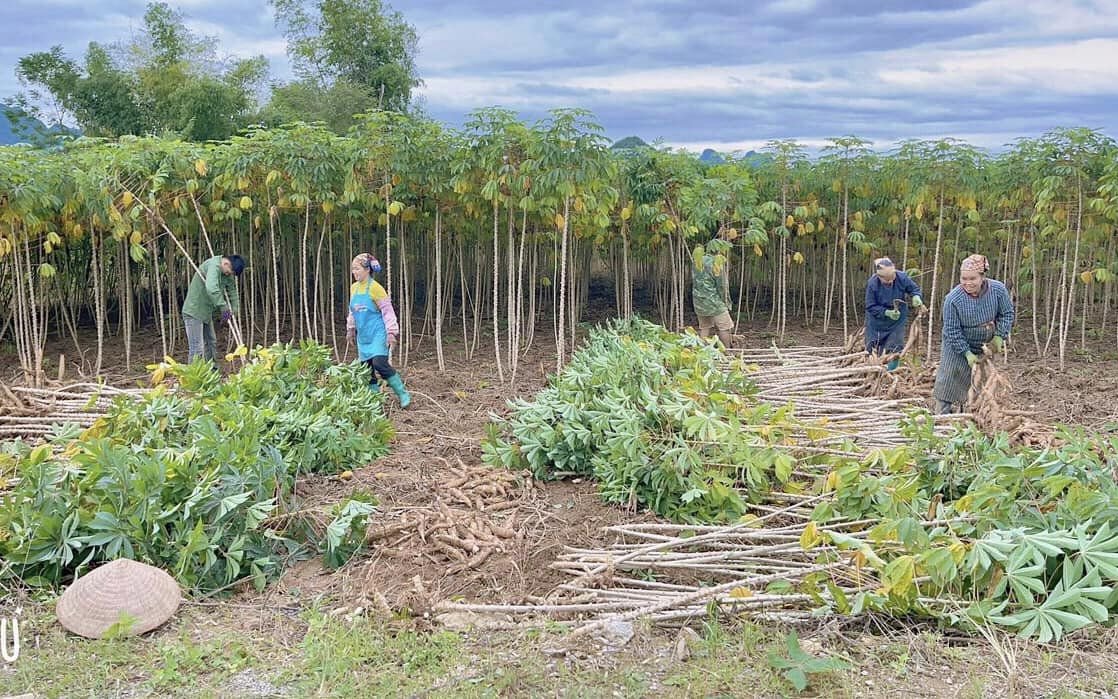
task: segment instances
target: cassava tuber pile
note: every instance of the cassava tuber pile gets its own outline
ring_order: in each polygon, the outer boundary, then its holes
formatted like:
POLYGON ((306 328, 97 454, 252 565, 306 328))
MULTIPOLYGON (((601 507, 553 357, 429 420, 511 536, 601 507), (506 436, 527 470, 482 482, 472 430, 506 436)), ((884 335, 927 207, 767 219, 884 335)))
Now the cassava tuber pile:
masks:
POLYGON ((535 492, 530 482, 525 483, 525 476, 483 466, 467 466, 458 460, 458 468, 451 470, 452 477, 440 490, 439 497, 433 505, 412 511, 406 519, 398 523, 371 529, 368 536, 371 541, 384 540, 401 535, 393 544, 399 544, 416 535, 430 553, 454 564, 449 573, 478 568, 493 554, 502 552, 512 544, 523 540, 524 534, 518 522, 518 510, 529 503, 535 492))

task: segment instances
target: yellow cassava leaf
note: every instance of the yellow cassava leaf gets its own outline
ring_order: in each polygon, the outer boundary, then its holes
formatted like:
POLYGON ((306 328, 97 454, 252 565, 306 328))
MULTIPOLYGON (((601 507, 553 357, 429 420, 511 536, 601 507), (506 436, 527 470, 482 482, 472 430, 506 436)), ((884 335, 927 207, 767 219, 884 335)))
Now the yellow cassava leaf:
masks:
POLYGON ((813 548, 820 540, 817 523, 813 521, 806 523, 800 539, 800 544, 802 549, 807 550, 813 548))
POLYGON ((128 206, 132 204, 134 200, 134 197, 130 191, 125 191, 122 196, 122 201, 125 206, 128 206))
POLYGON ((804 255, 800 252, 796 251, 793 256, 793 261, 798 264, 804 264, 805 260, 804 255))
POLYGON ((785 222, 785 227, 792 228, 795 224, 795 218, 791 215, 787 215, 785 222))
POLYGON ((1090 284, 1094 279, 1094 274, 1090 271, 1084 271, 1079 275, 1080 279, 1083 284, 1090 284))
POLYGON ((557 229, 560 230, 564 229, 565 225, 565 217, 561 214, 557 213, 555 216, 555 224, 557 229))
POLYGON ((133 231, 130 236, 130 243, 133 245, 140 245, 142 242, 142 235, 141 231, 133 231))
POLYGON ((627 206, 621 210, 621 218, 623 221, 627 221, 631 218, 632 212, 631 207, 627 206))
POLYGON ((755 256, 759 257, 763 255, 763 252, 761 246, 757 244, 754 244, 753 249, 755 256))
POLYGON ((199 176, 205 176, 207 172, 207 165, 204 159, 198 159, 194 164, 194 168, 196 172, 199 176))
POLYGON ((397 216, 400 214, 404 207, 402 203, 398 201, 394 201, 389 204, 388 209, 388 214, 391 216, 397 216))
POLYGON ((749 588, 741 587, 735 587, 730 591, 729 596, 734 599, 746 599, 752 597, 754 593, 749 588))
POLYGON ((253 204, 252 199, 248 196, 242 196, 239 201, 239 206, 242 210, 246 210, 251 209, 253 204))

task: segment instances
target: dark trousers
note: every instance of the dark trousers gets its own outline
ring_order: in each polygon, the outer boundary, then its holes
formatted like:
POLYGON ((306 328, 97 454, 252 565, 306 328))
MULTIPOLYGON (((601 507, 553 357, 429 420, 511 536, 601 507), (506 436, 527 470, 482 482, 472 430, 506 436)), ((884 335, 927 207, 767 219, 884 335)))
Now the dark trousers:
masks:
POLYGON ((387 355, 373 356, 364 362, 369 366, 371 371, 370 383, 375 383, 378 376, 387 381, 397 374, 396 370, 389 364, 389 360, 387 355))

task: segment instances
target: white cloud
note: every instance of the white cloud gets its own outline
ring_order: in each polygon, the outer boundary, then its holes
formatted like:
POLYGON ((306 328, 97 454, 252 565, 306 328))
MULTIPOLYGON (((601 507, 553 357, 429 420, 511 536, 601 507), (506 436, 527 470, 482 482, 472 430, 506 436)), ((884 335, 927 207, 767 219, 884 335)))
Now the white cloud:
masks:
POLYGON ((1082 41, 1031 47, 996 48, 970 51, 958 51, 941 54, 920 51, 916 53, 896 52, 885 64, 912 67, 884 68, 877 71, 877 77, 887 85, 937 93, 946 91, 971 90, 976 95, 1028 89, 1043 90, 1068 94, 1114 93, 1118 85, 1118 39, 1091 39, 1082 41))

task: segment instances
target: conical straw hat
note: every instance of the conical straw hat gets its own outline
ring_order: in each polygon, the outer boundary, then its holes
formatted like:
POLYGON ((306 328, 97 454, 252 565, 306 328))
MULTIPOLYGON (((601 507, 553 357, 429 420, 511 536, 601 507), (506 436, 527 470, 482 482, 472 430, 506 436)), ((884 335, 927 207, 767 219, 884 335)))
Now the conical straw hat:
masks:
POLYGON ((128 559, 117 559, 93 570, 75 581, 59 598, 56 609, 60 623, 69 631, 88 638, 100 638, 115 625, 122 635, 138 635, 156 628, 166 622, 176 611, 181 601, 181 591, 176 581, 164 571, 146 564, 128 559))

